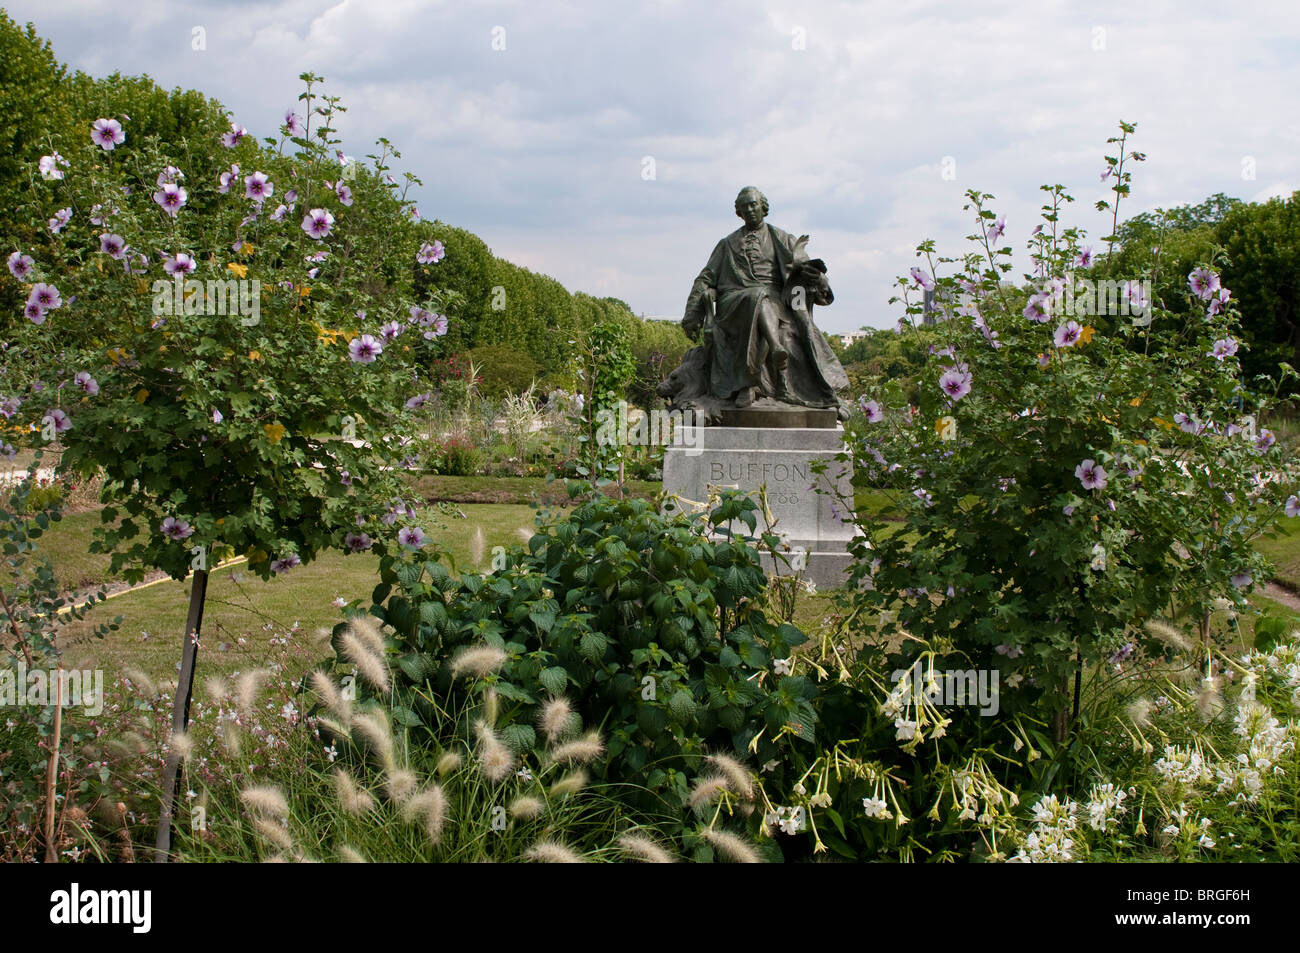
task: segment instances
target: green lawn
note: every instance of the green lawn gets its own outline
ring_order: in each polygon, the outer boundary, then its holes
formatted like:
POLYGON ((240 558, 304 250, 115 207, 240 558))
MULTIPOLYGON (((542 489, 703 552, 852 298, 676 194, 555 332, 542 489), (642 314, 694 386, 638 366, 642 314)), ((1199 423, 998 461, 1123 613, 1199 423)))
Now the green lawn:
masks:
POLYGON ((1273 561, 1276 567, 1274 582, 1300 594, 1300 521, 1282 519, 1278 525, 1281 533, 1275 538, 1265 538, 1256 542, 1255 548, 1273 561))
MULTIPOLYGON (((264 583, 240 564, 216 571, 210 581, 203 631, 202 674, 219 673, 262 663, 274 652, 270 640, 297 624, 295 639, 304 646, 304 665, 324 655, 321 646, 309 647, 315 630, 332 627, 341 617, 333 602, 338 597, 366 605, 377 580, 377 560, 374 556, 327 553, 312 563, 264 583)), ((110 599, 84 622, 71 624, 60 638, 71 664, 116 670, 133 665, 156 677, 171 677, 177 665, 188 597, 188 584, 167 580, 110 599), (123 615, 120 629, 100 642, 89 633, 93 624, 123 615)), ((416 480, 416 489, 425 500, 456 500, 425 509, 425 526, 442 546, 461 570, 470 564, 474 537, 482 528, 482 553, 490 559, 491 547, 519 541, 522 530, 531 533, 536 509, 524 504, 539 491, 548 500, 563 486, 529 478, 425 477, 416 480), (487 496, 516 502, 477 503, 464 501, 487 496)), ((40 552, 49 556, 62 586, 80 590, 111 581, 108 556, 88 553, 88 544, 100 515, 95 511, 68 515, 39 539, 40 552)), ((1291 527, 1258 545, 1278 566, 1277 582, 1300 589, 1300 529, 1291 527)), ((831 596, 801 596, 794 622, 814 634, 832 609, 831 596)), ((888 505, 883 493, 858 489, 858 505, 868 512, 879 513, 888 505)), ((1251 599, 1261 609, 1272 614, 1294 614, 1261 594, 1251 599)), ((1254 618, 1244 615, 1239 621, 1244 638, 1250 640, 1254 618)), ((651 495, 657 484, 634 485, 636 495, 651 495)))
MULTIPOLYGON (((378 578, 378 558, 368 554, 347 555, 331 552, 306 565, 264 582, 239 564, 211 574, 202 629, 201 673, 210 674, 258 665, 272 653, 271 639, 296 623, 303 643, 319 627, 332 627, 342 616, 333 599, 358 600, 367 607, 378 578)), ((118 671, 124 666, 134 666, 155 677, 172 677, 180 656, 180 639, 188 606, 189 584, 167 580, 112 598, 92 611, 83 622, 70 624, 60 638, 70 664, 118 671), (98 642, 90 632, 94 625, 123 615, 120 629, 98 642)), ((531 532, 535 510, 521 505, 463 504, 466 519, 439 517, 441 528, 434 529, 431 511, 423 524, 461 570, 471 565, 472 540, 481 528, 487 563, 493 546, 519 541, 521 528, 531 532)), ((45 538, 57 567, 63 553, 76 554, 78 531, 83 549, 92 521, 66 520, 45 538)))

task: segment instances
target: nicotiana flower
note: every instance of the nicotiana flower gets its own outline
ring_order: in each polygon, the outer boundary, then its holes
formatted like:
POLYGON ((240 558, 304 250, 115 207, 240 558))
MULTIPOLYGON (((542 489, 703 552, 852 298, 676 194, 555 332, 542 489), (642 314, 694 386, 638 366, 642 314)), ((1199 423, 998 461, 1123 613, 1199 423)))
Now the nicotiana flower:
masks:
POLYGON ((179 211, 187 202, 187 191, 174 183, 167 183, 153 194, 153 199, 161 208, 175 219, 179 211))
POLYGON ((57 234, 61 233, 62 229, 67 226, 73 216, 72 208, 66 207, 55 212, 54 216, 48 222, 49 229, 53 234, 57 234))
POLYGON ((19 281, 24 281, 30 276, 34 269, 34 259, 17 251, 13 251, 7 259, 8 269, 12 276, 19 281))
POLYGON ((96 396, 99 392, 99 386, 96 380, 86 371, 81 371, 76 374, 73 380, 75 385, 84 391, 88 396, 96 396))
POLYGON ((245 197, 252 200, 260 205, 273 194, 274 187, 264 172, 255 172, 244 179, 246 189, 245 197))
POLYGON ((351 341, 349 345, 349 355, 354 362, 363 363, 371 363, 382 353, 383 347, 382 343, 370 334, 363 334, 351 341))
POLYGON ((426 537, 423 531, 418 527, 406 527, 398 532, 398 541, 402 546, 417 549, 423 546, 426 541, 426 537))
POLYGON ((53 428, 56 433, 63 433, 70 429, 72 425, 71 420, 63 410, 55 408, 49 410, 43 418, 41 422, 52 424, 53 428))
POLYGON ((1204 301, 1209 301, 1221 287, 1219 275, 1207 268, 1202 267, 1193 270, 1188 276, 1188 283, 1190 290, 1204 301))
POLYGON ((791 674, 792 668, 792 659, 786 658, 784 659, 773 659, 772 665, 774 674, 779 675, 787 675, 791 674))
POLYGON ((1215 340, 1211 351, 1207 352, 1208 356, 1214 357, 1221 362, 1227 358, 1236 354, 1238 349, 1238 342, 1231 338, 1215 340))
POLYGON ((183 540, 193 535, 194 529, 185 519, 178 519, 172 516, 167 516, 162 522, 160 529, 162 535, 173 541, 183 540))
POLYGON ((167 258, 164 264, 164 269, 167 273, 172 275, 192 273, 196 268, 196 263, 192 257, 184 253, 178 253, 175 255, 167 258))
POLYGON ((44 180, 61 180, 65 174, 60 170, 59 166, 68 167, 68 162, 59 153, 55 152, 50 155, 41 156, 38 162, 38 170, 44 180))
POLYGON ((1076 467, 1075 474, 1086 490, 1105 489, 1107 483, 1107 474, 1103 466, 1099 464, 1094 460, 1089 458, 1084 460, 1076 467))
POLYGON ((431 243, 422 243, 419 251, 417 255, 417 262, 421 264, 432 264, 441 261, 445 255, 445 251, 444 247, 440 241, 436 240, 431 243))
POLYGON ((940 377, 939 385, 945 394, 954 402, 969 394, 972 388, 972 377, 970 373, 959 368, 950 368, 940 377))
POLYGON ((124 142, 125 136, 120 123, 116 119, 98 118, 92 125, 91 137, 93 142, 105 151, 112 151, 116 146, 124 142))
POLYGON ((932 291, 935 286, 934 280, 920 268, 915 266, 910 269, 911 276, 918 286, 927 291, 932 291))
POLYGON ((334 220, 333 214, 324 209, 317 208, 310 210, 303 220, 301 226, 304 231, 313 238, 319 240, 325 238, 330 234, 334 220))
POLYGON ((1058 348, 1068 347, 1072 346, 1078 342, 1082 333, 1082 329, 1078 322, 1071 320, 1060 324, 1054 334, 1054 342, 1058 348))

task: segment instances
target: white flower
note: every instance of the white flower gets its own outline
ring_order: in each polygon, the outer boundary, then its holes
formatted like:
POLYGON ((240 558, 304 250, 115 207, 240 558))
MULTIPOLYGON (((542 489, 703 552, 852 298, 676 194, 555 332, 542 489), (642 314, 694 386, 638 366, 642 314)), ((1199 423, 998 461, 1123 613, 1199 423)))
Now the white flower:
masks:
POLYGON ((868 818, 885 818, 887 814, 887 804, 885 800, 875 797, 867 797, 862 800, 865 813, 868 818))
POLYGON ((776 675, 790 675, 792 668, 792 661, 789 657, 785 659, 773 659, 773 670, 776 675))

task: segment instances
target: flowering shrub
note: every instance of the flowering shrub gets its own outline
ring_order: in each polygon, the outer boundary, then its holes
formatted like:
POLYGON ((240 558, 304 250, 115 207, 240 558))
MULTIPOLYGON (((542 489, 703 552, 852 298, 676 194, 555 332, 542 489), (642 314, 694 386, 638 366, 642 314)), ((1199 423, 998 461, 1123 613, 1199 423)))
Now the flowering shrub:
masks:
MULTIPOLYGON (((1123 276, 1123 317, 1099 312, 1097 296, 1073 298, 1072 268, 1099 264, 1079 229, 1062 229, 1060 212, 1071 199, 1060 186, 1051 186, 1042 223, 1029 236, 1036 286, 1028 293, 1002 282, 1012 266, 1005 221, 987 206, 992 196, 971 190, 967 208, 975 213, 977 251, 960 258, 938 257, 928 241, 918 248, 925 264, 912 269, 910 288, 934 289, 941 312, 918 406, 906 404, 888 383, 866 396, 848 439, 854 466, 890 495, 902 525, 858 518, 863 537, 856 547, 859 619, 880 620, 872 638, 903 641, 893 667, 911 666, 916 641, 963 659, 962 666, 1000 673, 1002 711, 1040 713, 1050 720, 1058 743, 1079 711, 1082 678, 1103 661, 1143 635, 1142 623, 1172 601, 1199 620, 1220 595, 1240 606, 1267 568, 1250 546, 1281 515, 1295 480, 1294 464, 1282 459, 1269 430, 1254 431, 1251 417, 1268 408, 1268 396, 1245 388, 1238 368, 1235 306, 1210 263, 1188 275, 1187 292, 1199 305, 1194 320, 1174 323, 1160 300, 1145 301, 1141 275, 1123 276)), ((1124 151, 1131 126, 1125 125, 1108 165, 1118 200, 1129 193, 1127 163, 1144 157, 1124 151)), ((907 289, 908 328, 921 309, 907 289)))
POLYGON ((249 556, 251 568, 263 575, 311 560, 321 550, 364 535, 382 550, 381 518, 399 490, 396 474, 412 424, 408 408, 418 360, 447 328, 436 299, 414 304, 405 299, 421 248, 399 248, 401 205, 388 184, 387 147, 368 171, 336 150, 330 122, 342 107, 314 90, 319 78, 306 73, 305 117, 289 111, 274 150, 262 148, 237 124, 209 149, 226 150, 229 168, 213 181, 195 181, 156 138, 133 139, 129 116, 98 119, 80 143, 56 143, 58 177, 32 175, 33 213, 44 239, 8 254, 8 271, 29 290, 22 321, 5 355, 3 413, 27 427, 31 443, 64 445, 63 467, 89 475, 103 471, 104 523, 97 547, 114 552, 113 569, 137 580, 151 566, 180 578, 225 546, 249 556))

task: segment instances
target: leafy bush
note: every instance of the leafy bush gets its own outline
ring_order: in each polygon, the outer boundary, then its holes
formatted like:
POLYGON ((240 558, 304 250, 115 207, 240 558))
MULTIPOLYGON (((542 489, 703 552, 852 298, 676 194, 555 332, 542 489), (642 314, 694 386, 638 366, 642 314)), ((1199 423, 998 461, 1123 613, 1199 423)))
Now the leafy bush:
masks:
POLYGON ((497 399, 523 394, 531 387, 539 372, 539 363, 529 355, 504 345, 493 345, 474 348, 469 353, 469 359, 479 370, 480 382, 477 389, 485 396, 497 399))
POLYGON ((457 439, 450 439, 434 449, 428 463, 429 469, 438 474, 456 476, 472 476, 478 474, 482 461, 482 454, 478 449, 465 441, 457 439))
POLYGON ((783 660, 807 637, 792 625, 772 623, 759 606, 766 582, 756 551, 740 539, 712 540, 707 533, 735 520, 755 528, 756 508, 752 500, 728 496, 704 518, 663 514, 645 501, 596 496, 580 501, 570 513, 540 523, 528 546, 495 553, 492 573, 455 576, 433 555, 412 553, 383 559, 371 612, 395 631, 396 672, 405 702, 397 711, 399 722, 424 724, 433 734, 449 712, 474 711, 485 688, 498 696, 508 726, 501 734, 514 751, 546 757, 538 722, 550 698, 570 698, 577 717, 603 734, 608 752, 602 775, 639 811, 682 817, 693 799, 690 780, 710 753, 783 762, 788 747, 813 743, 817 721, 815 684, 808 677, 773 675, 774 660, 783 660), (476 657, 493 663, 478 671, 476 657), (478 672, 467 684, 456 676, 478 672))

